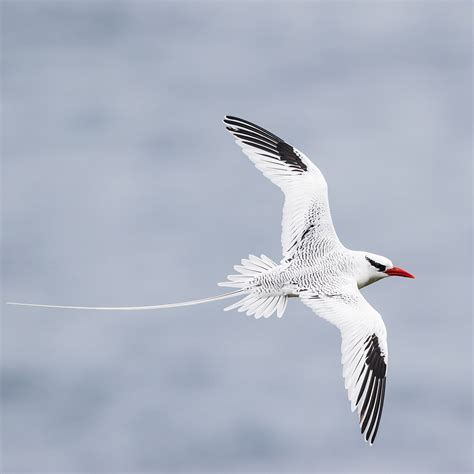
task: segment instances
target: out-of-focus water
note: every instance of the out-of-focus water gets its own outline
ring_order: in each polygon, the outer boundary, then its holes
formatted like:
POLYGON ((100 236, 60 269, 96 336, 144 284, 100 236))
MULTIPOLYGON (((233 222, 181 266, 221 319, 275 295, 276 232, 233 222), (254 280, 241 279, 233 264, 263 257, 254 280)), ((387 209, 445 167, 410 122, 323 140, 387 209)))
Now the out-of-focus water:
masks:
POLYGON ((382 254, 417 275, 417 280, 389 279, 363 292, 384 317, 389 333, 390 363, 386 403, 377 442, 371 449, 363 442, 346 398, 340 369, 338 331, 293 300, 283 319, 253 320, 235 312, 222 313, 223 303, 159 312, 111 314, 2 307, 2 471, 7 472, 198 472, 466 472, 472 469, 471 191, 471 2, 297 3, 23 2, 3 1, 2 9, 3 300, 90 305, 135 305, 177 301, 220 293, 216 286, 247 253, 264 253, 279 260, 282 197, 279 190, 258 173, 234 144, 220 122, 225 114, 239 115, 262 124, 306 152, 326 175, 336 229, 346 246, 382 254))

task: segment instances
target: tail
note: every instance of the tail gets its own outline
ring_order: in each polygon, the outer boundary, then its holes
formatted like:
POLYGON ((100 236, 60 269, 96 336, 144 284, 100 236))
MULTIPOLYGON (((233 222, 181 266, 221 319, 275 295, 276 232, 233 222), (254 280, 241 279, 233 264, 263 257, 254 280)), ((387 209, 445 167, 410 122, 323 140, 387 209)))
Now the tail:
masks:
POLYGON ((248 295, 234 304, 223 309, 226 311, 236 309, 240 312, 246 311, 246 315, 253 315, 257 319, 261 317, 266 318, 270 316, 276 311, 279 318, 282 317, 287 305, 288 296, 280 294, 274 294, 258 293, 251 290, 255 287, 255 279, 265 273, 279 266, 265 255, 261 255, 260 258, 249 254, 249 258, 241 260, 242 265, 235 265, 234 269, 240 274, 236 275, 228 275, 228 281, 219 283, 219 286, 239 288, 241 292, 248 295))
POLYGON ((225 308, 225 311, 236 309, 240 312, 246 311, 247 315, 253 315, 257 318, 271 316, 276 310, 278 318, 282 316, 287 306, 288 296, 280 294, 259 293, 255 291, 255 279, 265 273, 279 266, 263 254, 260 258, 250 254, 249 259, 242 259, 242 265, 237 265, 233 268, 240 274, 227 276, 230 281, 219 283, 219 286, 224 286, 237 288, 237 290, 217 296, 202 299, 183 302, 148 306, 120 307, 104 307, 57 305, 10 302, 5 303, 11 305, 33 307, 65 309, 111 311, 133 311, 163 309, 196 305, 225 299, 246 294, 244 298, 236 303, 225 308))
POLYGON ((231 298, 239 295, 244 292, 241 290, 231 292, 216 296, 203 299, 189 301, 183 302, 149 306, 121 307, 101 307, 79 306, 50 305, 44 304, 21 303, 15 302, 8 302, 5 304, 20 306, 67 309, 88 310, 111 311, 134 311, 147 310, 171 308, 196 305, 231 298))

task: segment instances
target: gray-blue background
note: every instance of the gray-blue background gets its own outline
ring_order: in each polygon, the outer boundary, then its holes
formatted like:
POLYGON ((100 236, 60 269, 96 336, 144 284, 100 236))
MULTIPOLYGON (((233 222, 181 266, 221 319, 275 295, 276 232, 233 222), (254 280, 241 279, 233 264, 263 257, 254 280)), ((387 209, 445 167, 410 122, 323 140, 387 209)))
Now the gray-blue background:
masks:
POLYGON ((2 307, 2 471, 55 472, 149 471, 212 472, 463 472, 471 470, 471 235, 470 222, 471 46, 471 2, 298 3, 2 2, 2 7, 3 213, 3 300, 92 305, 134 305, 176 301, 220 293, 215 285, 249 252, 280 258, 281 192, 259 174, 235 145, 220 123, 224 114, 239 115, 261 124, 305 151, 326 174, 335 226, 348 247, 382 253, 417 276, 417 280, 389 279, 363 292, 386 319, 390 351, 389 383, 383 419, 376 444, 371 448, 364 444, 346 398, 341 374, 339 332, 294 300, 282 319, 254 320, 236 312, 222 313, 223 303, 159 312, 119 314, 2 307))

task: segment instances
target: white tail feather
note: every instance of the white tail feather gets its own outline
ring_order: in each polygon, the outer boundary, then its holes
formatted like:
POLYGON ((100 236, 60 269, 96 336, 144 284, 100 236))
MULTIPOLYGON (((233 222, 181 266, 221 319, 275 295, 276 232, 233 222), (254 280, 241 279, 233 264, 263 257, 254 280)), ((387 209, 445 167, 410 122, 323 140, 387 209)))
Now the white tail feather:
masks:
POLYGON ((234 268, 240 274, 228 276, 228 281, 217 284, 226 287, 240 288, 243 293, 250 293, 240 300, 233 304, 224 308, 225 312, 236 308, 238 312, 246 312, 247 315, 253 315, 256 319, 269 317, 276 311, 278 317, 282 317, 286 307, 288 297, 284 295, 280 295, 260 293, 253 293, 252 290, 256 278, 278 266, 276 263, 264 255, 257 257, 253 255, 249 255, 248 259, 241 259, 241 265, 235 265, 234 268))
POLYGON ((254 315, 255 318, 269 318, 275 311, 278 318, 282 317, 287 305, 288 296, 284 295, 259 293, 253 292, 254 281, 261 275, 279 266, 269 258, 264 255, 257 257, 253 255, 249 255, 248 259, 242 259, 241 264, 234 267, 239 274, 228 276, 229 281, 218 284, 221 286, 234 287, 239 289, 224 294, 208 298, 177 303, 146 306, 122 307, 107 307, 101 306, 97 307, 87 306, 56 305, 10 302, 6 303, 10 305, 33 307, 67 309, 109 311, 133 311, 161 309, 180 307, 196 305, 230 298, 241 295, 245 295, 242 299, 224 309, 225 311, 236 309, 240 312, 246 312, 247 315, 254 315))
POLYGON ((111 311, 133 311, 146 310, 172 308, 196 305, 225 299, 237 296, 242 294, 242 290, 238 290, 216 296, 203 299, 188 301, 184 302, 147 306, 123 307, 101 307, 79 306, 53 305, 11 302, 7 302, 8 305, 22 306, 35 307, 50 308, 67 309, 88 310, 111 311))
POLYGON ((240 288, 251 288, 253 279, 270 270, 278 266, 278 265, 263 254, 260 258, 253 255, 249 255, 248 259, 241 259, 241 265, 235 265, 234 269, 240 274, 236 275, 228 275, 228 279, 229 281, 218 283, 218 286, 240 288))

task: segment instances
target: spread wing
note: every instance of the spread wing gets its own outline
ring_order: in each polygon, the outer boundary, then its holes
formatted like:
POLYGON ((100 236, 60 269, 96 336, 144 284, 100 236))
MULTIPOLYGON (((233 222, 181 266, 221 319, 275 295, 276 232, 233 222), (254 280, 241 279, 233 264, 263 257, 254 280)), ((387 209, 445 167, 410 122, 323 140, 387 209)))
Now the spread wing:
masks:
POLYGON ((283 191, 285 197, 282 226, 282 248, 284 260, 289 261, 306 242, 311 241, 315 252, 321 255, 330 250, 336 245, 340 245, 332 222, 328 200, 327 184, 320 170, 311 162, 307 156, 272 133, 255 124, 233 116, 226 116, 224 120, 227 129, 234 137, 237 143, 260 171, 283 191))
POLYGON ((388 352, 385 325, 379 313, 369 304, 358 290, 354 288, 352 292, 342 295, 328 297, 314 294, 305 294, 300 296, 301 301, 309 306, 317 315, 327 320, 339 328, 342 339, 341 350, 342 354, 343 376, 353 412, 357 407, 361 431, 365 439, 372 445, 376 437, 383 409, 388 358, 388 352))

